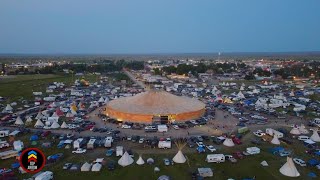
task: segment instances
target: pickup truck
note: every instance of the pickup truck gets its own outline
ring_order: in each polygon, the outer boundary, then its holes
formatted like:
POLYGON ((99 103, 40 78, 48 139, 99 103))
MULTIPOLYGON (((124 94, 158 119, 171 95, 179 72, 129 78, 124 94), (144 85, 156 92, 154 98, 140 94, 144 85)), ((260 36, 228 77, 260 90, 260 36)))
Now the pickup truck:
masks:
POLYGON ((71 152, 74 154, 81 154, 86 153, 86 149, 79 148, 76 150, 71 152))

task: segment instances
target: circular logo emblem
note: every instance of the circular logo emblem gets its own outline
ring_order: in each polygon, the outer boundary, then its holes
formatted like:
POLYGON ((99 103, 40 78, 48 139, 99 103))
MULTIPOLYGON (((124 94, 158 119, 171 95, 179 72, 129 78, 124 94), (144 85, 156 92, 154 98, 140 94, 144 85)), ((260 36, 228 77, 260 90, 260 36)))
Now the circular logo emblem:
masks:
POLYGON ((21 153, 19 162, 22 169, 28 173, 36 173, 42 170, 45 165, 46 159, 42 151, 37 148, 30 148, 26 149, 21 153))

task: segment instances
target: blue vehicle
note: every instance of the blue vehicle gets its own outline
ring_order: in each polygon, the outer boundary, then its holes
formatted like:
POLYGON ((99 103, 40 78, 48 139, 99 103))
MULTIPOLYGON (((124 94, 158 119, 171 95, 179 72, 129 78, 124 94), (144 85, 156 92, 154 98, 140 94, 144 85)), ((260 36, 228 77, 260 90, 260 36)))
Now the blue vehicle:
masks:
POLYGON ((106 156, 112 156, 112 154, 113 154, 115 150, 114 149, 110 149, 106 151, 106 156))
POLYGON ((198 146, 197 149, 198 153, 204 153, 205 151, 205 147, 203 146, 198 146))

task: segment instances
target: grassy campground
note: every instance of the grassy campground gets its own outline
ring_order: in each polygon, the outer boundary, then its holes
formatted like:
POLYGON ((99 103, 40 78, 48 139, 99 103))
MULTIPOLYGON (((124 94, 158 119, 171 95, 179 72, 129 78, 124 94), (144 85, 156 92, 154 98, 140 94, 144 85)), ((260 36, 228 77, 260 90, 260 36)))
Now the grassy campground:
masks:
MULTIPOLYGON (((143 154, 144 161, 145 160, 150 157, 155 158, 155 165, 146 165, 140 166, 133 164, 124 168, 117 165, 115 171, 109 171, 104 165, 101 172, 73 172, 66 170, 62 170, 62 167, 66 162, 83 164, 85 161, 90 163, 97 158, 104 157, 107 162, 112 160, 116 162, 120 158, 114 157, 106 157, 105 154, 106 148, 100 148, 89 151, 83 155, 76 155, 70 154, 71 150, 61 149, 56 148, 57 142, 55 142, 51 148, 42 148, 41 145, 44 142, 52 141, 51 138, 40 140, 36 146, 31 146, 30 142, 28 139, 31 135, 31 134, 18 138, 23 140, 28 147, 37 147, 44 151, 45 155, 48 156, 57 153, 64 153, 63 158, 57 162, 49 165, 45 167, 45 170, 49 170, 54 172, 54 178, 58 180, 67 179, 75 180, 98 179, 105 179, 116 180, 120 179, 143 180, 157 179, 161 175, 169 175, 175 180, 182 180, 191 179, 191 172, 195 171, 197 167, 209 167, 213 168, 214 176, 212 179, 221 179, 233 178, 238 179, 256 176, 257 179, 262 180, 285 180, 290 179, 280 174, 279 169, 286 160, 286 158, 273 155, 266 150, 271 147, 270 143, 261 145, 262 152, 258 155, 245 157, 244 159, 235 164, 228 162, 218 164, 212 163, 208 163, 204 162, 206 154, 199 154, 195 153, 194 149, 185 148, 185 154, 188 159, 188 163, 182 164, 176 164, 172 166, 165 166, 163 162, 163 158, 172 158, 175 154, 168 154, 164 153, 164 150, 150 150, 150 152, 154 151, 161 152, 156 154, 143 154), (268 161, 269 167, 263 167, 259 164, 264 160, 268 161), (154 167, 160 167, 160 172, 154 173, 154 167)), ((312 167, 301 167, 297 165, 298 170, 302 176, 294 179, 308 179, 307 174, 312 171, 315 172, 319 171, 312 167)), ((220 146, 222 153, 226 154, 231 153, 237 150, 244 150, 249 144, 233 147, 235 148, 227 148, 220 146)), ((290 146, 290 148, 293 148, 296 156, 306 159, 306 155, 300 146, 296 147, 290 146)), ((14 159, 0 160, 0 167, 10 167, 14 160, 14 159)), ((18 174, 19 179, 31 177, 31 175, 27 174, 22 175, 18 174)), ((138 157, 138 154, 135 154, 135 161, 138 157)))

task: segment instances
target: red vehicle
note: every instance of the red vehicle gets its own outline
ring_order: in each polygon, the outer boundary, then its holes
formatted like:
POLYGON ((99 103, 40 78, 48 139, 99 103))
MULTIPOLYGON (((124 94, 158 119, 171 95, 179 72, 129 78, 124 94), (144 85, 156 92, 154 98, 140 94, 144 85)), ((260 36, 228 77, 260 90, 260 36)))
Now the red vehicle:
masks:
POLYGON ((242 143, 239 138, 235 137, 232 138, 232 139, 234 143, 238 145, 242 144, 242 143))
POLYGON ((89 125, 85 127, 85 130, 89 130, 95 126, 93 125, 89 125))
POLYGON ((234 153, 233 152, 233 157, 237 159, 243 159, 244 158, 243 154, 239 151, 238 151, 234 153))
POLYGON ((42 137, 46 137, 51 134, 51 131, 46 131, 41 134, 42 137))

